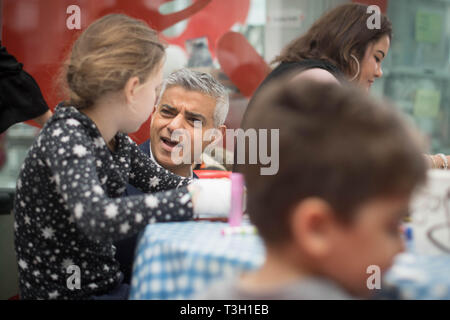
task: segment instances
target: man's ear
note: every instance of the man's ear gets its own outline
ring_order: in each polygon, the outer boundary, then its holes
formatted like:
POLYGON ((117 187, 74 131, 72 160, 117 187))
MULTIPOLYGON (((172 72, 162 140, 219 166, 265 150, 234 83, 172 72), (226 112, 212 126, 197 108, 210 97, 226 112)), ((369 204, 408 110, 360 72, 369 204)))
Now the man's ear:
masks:
POLYGON ((214 137, 211 141, 212 144, 217 146, 220 142, 224 140, 226 131, 226 126, 224 125, 222 125, 216 128, 216 129, 220 131, 221 135, 221 137, 214 136, 214 137))
POLYGON ((296 247, 301 249, 307 256, 317 258, 325 257, 333 247, 333 236, 336 223, 334 213, 330 205, 325 201, 319 198, 307 198, 296 205, 291 216, 291 232, 294 243, 296 247))
POLYGON ((125 85, 124 90, 127 105, 132 105, 136 98, 137 89, 140 85, 140 83, 139 78, 135 76, 136 77, 133 77, 129 78, 125 85))
MULTIPOLYGON (((217 146, 220 145, 220 141, 224 141, 226 131, 226 127, 225 125, 221 125, 221 126, 214 128, 212 128, 213 131, 214 133, 210 135, 209 133, 207 134, 206 135, 205 141, 207 146, 209 146, 212 148, 217 146), (219 137, 218 132, 220 132, 220 136, 219 137)), ((208 129, 208 131, 211 130, 211 129, 208 129)))

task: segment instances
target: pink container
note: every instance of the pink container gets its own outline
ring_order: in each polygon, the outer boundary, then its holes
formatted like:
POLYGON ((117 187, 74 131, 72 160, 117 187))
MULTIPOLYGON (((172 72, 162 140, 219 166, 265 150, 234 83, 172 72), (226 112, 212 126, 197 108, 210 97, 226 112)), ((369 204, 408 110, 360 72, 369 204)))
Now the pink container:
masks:
POLYGON ((229 226, 240 226, 242 221, 243 213, 243 205, 244 183, 244 178, 242 174, 238 173, 232 173, 231 176, 231 208, 229 216, 229 226))

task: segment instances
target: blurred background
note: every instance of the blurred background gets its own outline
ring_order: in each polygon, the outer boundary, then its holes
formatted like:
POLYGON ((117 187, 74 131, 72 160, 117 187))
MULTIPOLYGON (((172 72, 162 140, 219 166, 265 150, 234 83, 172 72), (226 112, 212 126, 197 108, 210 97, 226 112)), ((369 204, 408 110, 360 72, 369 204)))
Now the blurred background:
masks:
MULTIPOLYGON (((181 67, 188 67, 210 72, 226 85, 230 94, 230 111, 226 123, 229 128, 238 128, 251 94, 271 67, 270 62, 288 42, 306 31, 314 21, 329 9, 350 0, 120 0, 0 0, 0 26, 2 43, 38 82, 51 109, 62 99, 55 82, 60 65, 74 40, 91 22, 107 13, 124 13, 144 20, 161 33, 161 37, 168 45, 165 75, 181 67), (76 5, 79 11, 73 10, 68 10, 71 5, 76 5)), ((430 152, 450 154, 450 93, 449 89, 450 67, 450 0, 363 0, 354 2, 378 5, 390 18, 393 24, 394 36, 389 54, 383 64, 384 77, 375 82, 371 94, 389 99, 409 117, 429 139, 430 152)), ((13 242, 13 219, 11 209, 16 180, 23 160, 39 129, 31 122, 14 125, 0 136, 0 299, 5 299, 17 293, 17 276, 13 242)), ((149 138, 148 120, 137 133, 130 135, 135 141, 141 142, 149 138)))

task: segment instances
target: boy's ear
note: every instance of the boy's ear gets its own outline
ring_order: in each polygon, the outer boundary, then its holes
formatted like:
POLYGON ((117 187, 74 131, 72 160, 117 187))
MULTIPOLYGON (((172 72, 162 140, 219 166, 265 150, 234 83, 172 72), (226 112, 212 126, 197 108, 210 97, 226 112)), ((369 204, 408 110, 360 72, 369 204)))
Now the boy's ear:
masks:
POLYGON ((336 225, 334 214, 330 205, 325 201, 319 198, 307 198, 296 205, 291 216, 291 231, 294 243, 296 247, 301 249, 308 257, 320 258, 324 257, 332 250, 334 238, 333 236, 336 225))
POLYGON ((139 78, 135 76, 136 77, 133 77, 129 78, 125 85, 124 90, 125 97, 127 105, 132 105, 136 98, 137 87, 138 88, 140 84, 139 78))

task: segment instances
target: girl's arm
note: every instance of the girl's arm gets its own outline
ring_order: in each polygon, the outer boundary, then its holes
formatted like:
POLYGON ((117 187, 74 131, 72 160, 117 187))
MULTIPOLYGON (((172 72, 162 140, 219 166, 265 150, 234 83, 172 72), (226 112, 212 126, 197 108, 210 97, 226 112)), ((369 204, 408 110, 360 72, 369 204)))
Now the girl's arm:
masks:
POLYGON ((156 193, 149 195, 140 195, 125 197, 111 198, 106 194, 104 184, 99 180, 96 165, 97 159, 94 155, 92 143, 86 135, 70 132, 68 126, 56 126, 60 137, 68 137, 68 139, 57 139, 49 136, 41 140, 41 148, 45 147, 44 155, 47 165, 50 169, 55 186, 61 195, 76 224, 87 236, 95 240, 114 241, 128 237, 139 232, 149 223, 160 221, 178 221, 192 219, 193 213, 191 197, 186 187, 180 187, 179 189, 156 193))
POLYGON ((185 186, 192 182, 192 179, 179 176, 159 166, 139 149, 136 143, 129 139, 131 150, 131 167, 129 183, 146 193, 150 193, 177 188, 181 186, 185 186))

